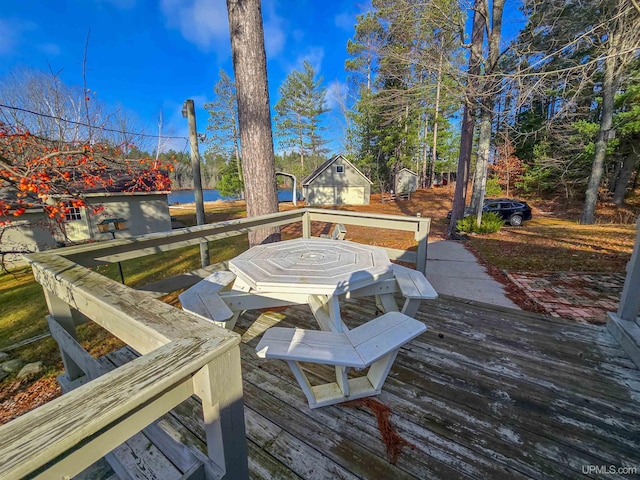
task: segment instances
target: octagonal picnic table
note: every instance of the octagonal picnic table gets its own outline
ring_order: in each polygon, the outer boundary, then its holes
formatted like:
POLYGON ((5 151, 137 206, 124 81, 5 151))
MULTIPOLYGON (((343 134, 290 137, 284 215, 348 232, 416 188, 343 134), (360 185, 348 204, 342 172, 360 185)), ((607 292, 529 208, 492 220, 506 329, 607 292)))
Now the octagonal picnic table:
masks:
POLYGON ((292 328, 271 327, 266 330, 256 349, 259 357, 286 360, 307 397, 311 409, 344 401, 379 394, 400 347, 422 333, 427 327, 413 318, 422 299, 436 298, 437 294, 421 272, 391 263, 383 248, 341 240, 315 239, 292 240, 255 246, 229 261, 229 271, 216 272, 179 296, 184 309, 218 322, 226 328, 232 328, 241 311, 308 303, 321 331, 292 328), (351 330, 344 323, 341 317, 339 299, 375 296, 378 309, 385 313, 351 330), (335 366, 336 381, 313 387, 298 362, 310 362, 335 366), (365 376, 348 378, 348 368, 368 369, 365 376), (401 293, 406 301, 400 313, 394 293, 401 293))
POLYGON ((385 250, 381 248, 347 241, 337 241, 325 239, 296 239, 287 241, 255 246, 230 261, 229 268, 237 277, 234 290, 243 290, 256 294, 280 294, 284 300, 288 295, 293 303, 300 303, 301 295, 305 297, 322 329, 341 333, 345 327, 341 319, 338 300, 340 296, 374 285, 385 280, 392 280, 394 276, 392 265, 385 250))

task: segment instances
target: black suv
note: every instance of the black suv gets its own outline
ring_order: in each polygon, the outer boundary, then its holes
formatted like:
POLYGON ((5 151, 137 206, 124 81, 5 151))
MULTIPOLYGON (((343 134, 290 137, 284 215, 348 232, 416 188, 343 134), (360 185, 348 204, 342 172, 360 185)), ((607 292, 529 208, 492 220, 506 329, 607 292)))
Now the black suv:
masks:
MULTIPOLYGON (((502 198, 495 199, 484 199, 483 212, 494 212, 501 216, 503 220, 513 226, 520 226, 524 220, 530 220, 532 217, 531 209, 526 202, 514 199, 502 198)), ((472 214, 470 209, 466 208, 464 212, 465 217, 472 214)), ((447 218, 451 218, 451 211, 447 214, 447 218)))

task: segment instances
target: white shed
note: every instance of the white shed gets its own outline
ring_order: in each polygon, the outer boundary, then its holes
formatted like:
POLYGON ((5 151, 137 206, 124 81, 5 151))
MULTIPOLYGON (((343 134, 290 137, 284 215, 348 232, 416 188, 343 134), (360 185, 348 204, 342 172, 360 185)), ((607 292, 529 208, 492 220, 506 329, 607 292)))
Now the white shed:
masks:
POLYGON ((303 181, 303 194, 308 205, 369 205, 371 188, 372 183, 367 177, 342 155, 336 155, 321 165, 303 181))
MULTIPOLYGON (((49 218, 42 209, 30 209, 18 218, 0 217, 0 221, 10 221, 0 228, 2 244, 0 248, 4 251, 32 252, 46 250, 58 244, 73 242, 81 243, 92 240, 109 240, 171 230, 171 222, 168 203, 168 192, 154 191, 152 192, 112 192, 88 193, 83 196, 87 207, 70 207, 64 222, 59 223, 49 218), (114 224, 116 218, 125 229, 100 231, 99 223, 114 224), (96 215, 91 212, 97 207, 101 207, 102 211, 96 215)), ((5 262, 16 265, 22 264, 21 254, 10 254, 5 257, 5 262)))
POLYGON ((396 174, 395 183, 395 193, 400 194, 411 193, 416 191, 418 187, 418 174, 412 171, 407 168, 403 168, 396 174))

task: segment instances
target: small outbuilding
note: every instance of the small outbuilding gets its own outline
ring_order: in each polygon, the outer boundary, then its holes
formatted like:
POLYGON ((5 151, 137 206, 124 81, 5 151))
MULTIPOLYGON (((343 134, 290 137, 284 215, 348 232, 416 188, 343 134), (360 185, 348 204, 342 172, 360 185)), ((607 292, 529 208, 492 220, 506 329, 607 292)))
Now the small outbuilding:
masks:
POLYGON ((372 183, 367 177, 342 155, 336 155, 322 164, 303 181, 303 194, 308 205, 369 205, 371 188, 372 183))
MULTIPOLYGON (((10 222, 0 227, 0 250, 7 251, 33 252, 46 250, 57 245, 129 237, 157 232, 171 231, 171 220, 169 211, 167 191, 154 191, 150 192, 111 192, 89 193, 83 195, 87 207, 70 207, 65 216, 65 221, 60 223, 53 220, 40 208, 29 209, 17 219, 0 217, 0 222, 10 222), (97 207, 103 210, 97 214, 91 213, 97 207)), ((5 262, 16 266, 23 263, 21 254, 9 254, 4 257, 5 262)))
POLYGON ((403 194, 412 193, 416 191, 418 187, 418 174, 412 171, 407 168, 403 168, 396 174, 395 183, 395 194, 403 194))

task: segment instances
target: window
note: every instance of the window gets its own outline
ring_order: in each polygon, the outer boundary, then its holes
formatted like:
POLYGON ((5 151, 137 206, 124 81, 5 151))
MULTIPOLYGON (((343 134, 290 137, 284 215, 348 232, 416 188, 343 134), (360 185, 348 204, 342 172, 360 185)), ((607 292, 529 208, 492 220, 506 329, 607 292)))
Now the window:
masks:
POLYGON ((344 165, 336 165, 336 173, 344 173, 344 165))
POLYGON ((65 218, 67 222, 68 221, 81 220, 81 212, 79 207, 75 207, 71 204, 67 204, 66 206, 67 210, 65 214, 65 218))

